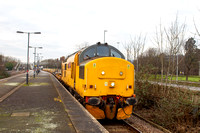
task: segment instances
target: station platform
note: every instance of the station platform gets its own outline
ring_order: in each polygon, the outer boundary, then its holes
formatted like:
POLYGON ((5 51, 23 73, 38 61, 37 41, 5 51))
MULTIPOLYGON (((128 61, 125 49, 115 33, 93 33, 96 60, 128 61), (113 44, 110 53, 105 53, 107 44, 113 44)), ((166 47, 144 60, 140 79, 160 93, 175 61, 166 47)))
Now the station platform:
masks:
MULTIPOLYGON (((9 132, 23 132, 44 133, 48 132, 63 133, 72 133, 76 132, 81 133, 85 133, 92 132, 96 133, 105 132, 109 132, 103 127, 102 127, 94 117, 86 111, 84 107, 74 99, 71 95, 58 81, 54 76, 47 72, 41 71, 36 77, 29 80, 29 85, 22 83, 18 89, 11 95, 7 97, 7 98, 0 102, 0 132, 6 133, 9 132)), ((6 85, 0 82, 0 91, 4 90, 6 85)), ((25 73, 23 76, 15 77, 15 79, 18 78, 18 79, 26 77, 25 73)))

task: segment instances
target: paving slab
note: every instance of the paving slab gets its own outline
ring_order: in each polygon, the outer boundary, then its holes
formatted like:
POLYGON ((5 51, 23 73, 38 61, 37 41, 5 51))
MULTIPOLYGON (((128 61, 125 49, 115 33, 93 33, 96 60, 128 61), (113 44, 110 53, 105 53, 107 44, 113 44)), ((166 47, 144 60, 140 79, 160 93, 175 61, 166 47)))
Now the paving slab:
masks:
POLYGON ((54 132, 57 133, 72 133, 76 131, 68 115, 65 111, 62 103, 54 100, 54 98, 58 98, 59 96, 54 86, 49 74, 45 72, 41 72, 36 78, 29 81, 29 85, 24 85, 17 90, 17 91, 0 103, 0 132, 6 133, 9 132, 23 132, 31 133, 29 132, 38 133, 54 132))

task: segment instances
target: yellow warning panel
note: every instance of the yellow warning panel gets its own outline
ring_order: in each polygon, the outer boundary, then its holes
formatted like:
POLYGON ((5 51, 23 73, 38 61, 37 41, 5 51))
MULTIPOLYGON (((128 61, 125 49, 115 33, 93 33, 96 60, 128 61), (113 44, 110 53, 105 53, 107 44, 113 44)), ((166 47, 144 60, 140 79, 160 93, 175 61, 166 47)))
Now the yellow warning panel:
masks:
POLYGON ((88 111, 89 113, 90 111, 90 115, 91 114, 97 119, 104 119, 105 117, 104 111, 100 109, 98 108, 100 107, 93 106, 86 104, 86 108, 88 111))
POLYGON ((129 118, 131 116, 133 108, 133 105, 128 105, 130 106, 127 106, 123 108, 119 108, 118 110, 117 117, 116 117, 118 120, 125 119, 129 118))

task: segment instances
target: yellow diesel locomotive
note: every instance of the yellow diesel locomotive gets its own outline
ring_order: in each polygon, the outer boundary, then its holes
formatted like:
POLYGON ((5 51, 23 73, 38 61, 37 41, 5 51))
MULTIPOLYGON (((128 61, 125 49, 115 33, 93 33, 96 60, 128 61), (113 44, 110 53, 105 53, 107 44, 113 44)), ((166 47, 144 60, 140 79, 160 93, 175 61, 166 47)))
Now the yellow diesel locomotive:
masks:
POLYGON ((84 48, 78 51, 67 57, 66 62, 62 62, 61 76, 61 80, 67 85, 70 92, 78 98, 84 105, 89 112, 97 119, 106 119, 104 118, 112 119, 116 118, 117 120, 129 118, 132 113, 133 107, 136 102, 134 91, 134 66, 130 62, 126 61, 124 55, 117 49, 112 46, 105 44, 97 43, 97 44, 84 48))

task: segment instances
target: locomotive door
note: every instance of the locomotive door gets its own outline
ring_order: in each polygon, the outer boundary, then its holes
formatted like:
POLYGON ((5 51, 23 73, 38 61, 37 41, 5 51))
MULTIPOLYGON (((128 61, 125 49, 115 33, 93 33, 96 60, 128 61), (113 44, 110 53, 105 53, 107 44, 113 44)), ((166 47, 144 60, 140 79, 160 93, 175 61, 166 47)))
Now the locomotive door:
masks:
POLYGON ((72 68, 71 73, 71 77, 73 81, 74 85, 74 89, 75 88, 76 74, 76 69, 74 61, 72 64, 72 66, 71 70, 72 68))

